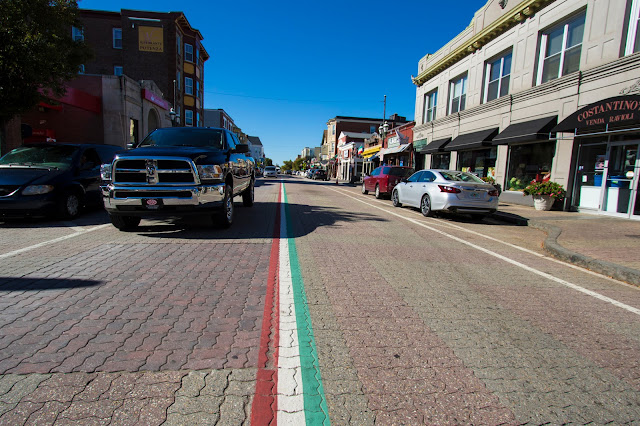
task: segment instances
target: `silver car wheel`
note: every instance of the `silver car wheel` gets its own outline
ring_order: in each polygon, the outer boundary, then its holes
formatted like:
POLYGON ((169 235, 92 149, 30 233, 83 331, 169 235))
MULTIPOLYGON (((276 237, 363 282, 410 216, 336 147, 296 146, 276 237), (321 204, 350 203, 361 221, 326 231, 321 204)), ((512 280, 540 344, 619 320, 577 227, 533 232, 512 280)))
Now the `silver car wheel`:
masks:
POLYGON ((421 212, 425 217, 429 217, 433 215, 433 213, 431 207, 430 198, 428 194, 424 194, 421 200, 420 208, 421 212))
POLYGON ((394 189, 392 193, 392 203, 394 207, 401 207, 402 205, 399 201, 399 197, 397 189, 394 189))

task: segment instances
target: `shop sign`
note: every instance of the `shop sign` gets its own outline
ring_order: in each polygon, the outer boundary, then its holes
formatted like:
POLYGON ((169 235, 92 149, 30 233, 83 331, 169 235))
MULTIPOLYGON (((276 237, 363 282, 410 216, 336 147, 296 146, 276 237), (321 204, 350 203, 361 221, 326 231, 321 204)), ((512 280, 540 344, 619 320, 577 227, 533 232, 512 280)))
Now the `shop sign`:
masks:
POLYGON ((169 110, 169 103, 160 96, 154 93, 147 89, 143 89, 143 98, 162 108, 166 110, 169 110))
POLYGON ((413 143, 413 147, 415 151, 419 151, 427 146, 427 139, 418 139, 420 140, 415 140, 413 143))
POLYGON ((591 104, 577 111, 565 119, 554 128, 551 132, 561 132, 592 128, 602 128, 608 126, 625 126, 640 123, 640 95, 629 95, 627 96, 620 96, 607 99, 591 104))
POLYGON ((395 148, 399 146, 400 144, 400 139, 398 136, 388 137, 388 148, 395 148))
POLYGON ((162 27, 155 27, 139 26, 139 51, 149 52, 153 52, 162 53, 164 49, 163 48, 163 31, 162 27))

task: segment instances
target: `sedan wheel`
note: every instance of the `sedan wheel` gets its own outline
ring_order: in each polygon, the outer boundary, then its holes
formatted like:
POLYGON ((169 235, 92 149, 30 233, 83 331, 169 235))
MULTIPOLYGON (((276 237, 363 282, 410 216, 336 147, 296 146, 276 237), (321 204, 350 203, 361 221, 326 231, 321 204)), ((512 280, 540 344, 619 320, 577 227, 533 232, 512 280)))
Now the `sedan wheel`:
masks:
POLYGON ((394 207, 401 207, 402 205, 399 201, 399 197, 397 189, 394 189, 392 193, 392 203, 394 207))
POLYGON ((361 190, 362 194, 366 194, 364 195, 368 194, 368 190, 366 190, 365 183, 363 182, 361 190))
POLYGON ((431 206, 430 198, 428 194, 424 194, 421 201, 420 208, 421 212, 425 217, 429 217, 433 216, 433 212, 431 206))

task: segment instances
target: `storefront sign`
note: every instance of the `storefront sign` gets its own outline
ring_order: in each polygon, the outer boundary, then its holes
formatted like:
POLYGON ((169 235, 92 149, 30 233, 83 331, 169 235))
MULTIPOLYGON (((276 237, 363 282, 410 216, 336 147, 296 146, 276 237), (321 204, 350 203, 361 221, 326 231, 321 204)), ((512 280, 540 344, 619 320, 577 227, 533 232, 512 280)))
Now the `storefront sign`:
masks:
POLYGON ((160 96, 146 89, 142 89, 144 99, 145 99, 162 108, 166 110, 169 110, 169 103, 160 96))
POLYGON ((163 29, 160 27, 153 27, 139 26, 139 51, 149 52, 153 52, 162 53, 164 49, 163 48, 163 29))
POLYGON ((388 148, 394 148, 399 146, 400 144, 400 138, 396 136, 394 136, 388 138, 388 148))
POLYGON ((554 128, 551 132, 565 132, 584 129, 597 128, 604 128, 608 126, 626 126, 640 123, 640 95, 629 95, 611 98, 591 104, 577 111, 565 119, 554 128))

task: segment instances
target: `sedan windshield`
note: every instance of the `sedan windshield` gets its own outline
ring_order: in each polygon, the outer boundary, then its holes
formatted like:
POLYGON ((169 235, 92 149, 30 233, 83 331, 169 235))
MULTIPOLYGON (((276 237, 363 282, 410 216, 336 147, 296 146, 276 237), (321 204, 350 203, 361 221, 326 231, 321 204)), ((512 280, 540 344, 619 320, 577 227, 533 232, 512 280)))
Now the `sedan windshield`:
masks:
POLYGON ((414 173, 414 170, 411 168, 391 168, 390 172, 389 170, 389 175, 401 177, 402 178, 407 177, 414 173))
POLYGON ((62 169, 66 169, 70 168, 73 162, 74 154, 78 151, 78 147, 63 145, 44 145, 40 146, 27 146, 18 148, 11 151, 0 159, 0 166, 27 166, 52 167, 62 169))
POLYGON ((173 128, 166 128, 162 129, 158 129, 151 133, 140 143, 139 147, 150 146, 181 146, 204 147, 216 149, 223 149, 222 134, 222 130, 216 129, 173 128))
POLYGON ((440 173, 444 179, 451 181, 469 182, 478 183, 485 183, 484 181, 472 174, 465 172, 448 172, 442 171, 440 173))

